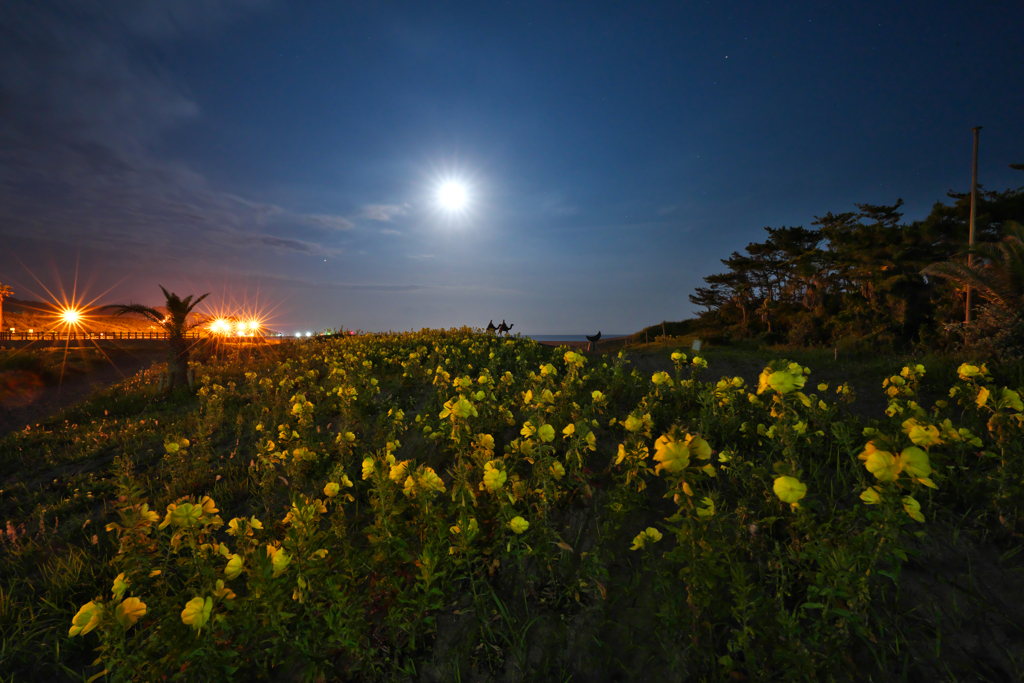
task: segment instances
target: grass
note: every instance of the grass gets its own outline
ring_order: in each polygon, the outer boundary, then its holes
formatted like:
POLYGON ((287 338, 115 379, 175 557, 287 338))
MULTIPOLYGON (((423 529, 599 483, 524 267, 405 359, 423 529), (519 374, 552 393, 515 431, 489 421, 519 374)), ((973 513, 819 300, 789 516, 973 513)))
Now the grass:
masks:
MULTIPOLYGON (((1012 674, 1024 659, 1019 631, 1021 548, 1020 432, 1013 422, 997 433, 973 399, 928 412, 953 386, 964 392, 1024 384, 1021 366, 990 367, 992 379, 962 380, 957 372, 963 357, 890 357, 712 343, 701 349, 708 368, 672 360, 673 352, 691 353, 686 337, 628 346, 625 354, 575 356, 525 340, 502 340, 453 329, 277 345, 255 355, 222 351, 197 367, 198 393, 158 394, 153 370, 31 430, 0 441, 0 533, 0 670, 12 679, 79 680, 108 669, 125 680, 147 680, 170 670, 183 680, 718 680, 913 680, 1012 674), (927 409, 918 419, 937 424, 947 417, 985 442, 975 449, 951 438, 929 448, 937 491, 907 478, 880 483, 859 460, 869 426, 901 448, 911 445, 902 425, 918 402, 927 409), (783 357, 810 367, 807 407, 792 393, 752 393, 767 362, 783 357), (682 444, 687 434, 708 440, 710 458, 694 444, 683 468, 654 473, 656 439, 682 444), (120 573, 131 581, 122 598, 141 597, 147 613, 126 628, 115 617, 111 585, 120 573), (928 368, 913 394, 882 395, 883 380, 918 362, 928 368), (69 638, 72 617, 90 600, 104 605, 94 632, 69 638), (780 499, 772 484, 783 475, 798 479, 808 490, 795 508, 780 499), (195 597, 214 601, 209 623, 184 624, 181 610, 195 597), (199 504, 211 497, 194 524, 171 517, 168 505, 199 504), (919 500, 927 522, 912 522, 901 499, 908 494, 919 500), (658 529, 663 540, 630 550, 647 527, 658 529), (880 487, 883 503, 866 506, 859 497, 870 486, 880 487), (244 559, 240 575, 228 577, 224 552, 244 559), (988 649, 977 650, 963 634, 985 631, 988 649), (488 488, 487 467, 506 475, 500 489, 488 488), (743 376, 748 387, 716 385, 722 376, 743 376), (514 516, 530 521, 521 536, 508 527, 514 516), (839 384, 853 384, 856 401, 834 391, 839 384), (254 516, 263 528, 245 531, 254 516)), ((42 371, 50 360, 42 352, 15 360, 42 371)))

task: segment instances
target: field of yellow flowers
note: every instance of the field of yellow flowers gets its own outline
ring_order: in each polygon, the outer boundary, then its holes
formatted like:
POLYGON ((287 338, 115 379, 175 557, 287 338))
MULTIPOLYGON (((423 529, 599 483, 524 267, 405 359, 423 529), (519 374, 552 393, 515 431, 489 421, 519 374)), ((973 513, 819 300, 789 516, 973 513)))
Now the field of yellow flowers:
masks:
POLYGON ((1 442, 0 514, 7 524, 0 553, 0 680, 601 681, 605 680, 762 681, 931 679, 1020 680, 1024 667, 1021 633, 1008 626, 994 639, 1006 651, 972 671, 953 671, 971 658, 943 663, 941 626, 926 617, 931 598, 901 575, 930 542, 958 524, 976 530, 1016 568, 1024 523, 1024 409, 1021 388, 997 384, 984 364, 961 363, 941 399, 925 405, 920 392, 929 368, 914 363, 894 368, 881 387, 857 387, 885 394, 885 412, 868 421, 850 413, 856 390, 847 382, 819 383, 812 368, 785 360, 771 362, 750 385, 739 376, 699 381, 706 359, 674 350, 670 369, 640 374, 625 355, 588 355, 466 329, 314 339, 280 347, 265 356, 226 355, 196 367, 197 395, 161 396, 147 375, 37 429, 17 433, 1 442))

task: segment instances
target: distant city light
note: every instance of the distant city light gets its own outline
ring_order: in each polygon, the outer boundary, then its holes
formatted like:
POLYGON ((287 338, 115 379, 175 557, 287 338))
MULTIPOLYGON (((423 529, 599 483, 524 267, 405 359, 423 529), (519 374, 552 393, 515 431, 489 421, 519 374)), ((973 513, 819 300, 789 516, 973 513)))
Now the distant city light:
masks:
POLYGON ((311 332, 308 332, 308 330, 305 334, 306 337, 310 337, 311 336, 311 332))
POLYGON ((81 314, 79 310, 72 308, 67 308, 62 311, 61 318, 64 323, 68 325, 75 325, 79 323, 81 319, 81 314))

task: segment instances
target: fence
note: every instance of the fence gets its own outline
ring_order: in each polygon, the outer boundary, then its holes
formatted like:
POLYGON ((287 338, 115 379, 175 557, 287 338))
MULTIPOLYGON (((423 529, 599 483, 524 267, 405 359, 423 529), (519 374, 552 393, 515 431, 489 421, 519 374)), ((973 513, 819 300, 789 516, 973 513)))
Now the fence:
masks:
MULTIPOLYGON (((97 340, 159 340, 168 338, 167 332, 61 332, 11 331, 0 332, 0 341, 58 341, 97 340)), ((183 336, 187 339, 199 339, 201 335, 197 332, 191 332, 183 336)))

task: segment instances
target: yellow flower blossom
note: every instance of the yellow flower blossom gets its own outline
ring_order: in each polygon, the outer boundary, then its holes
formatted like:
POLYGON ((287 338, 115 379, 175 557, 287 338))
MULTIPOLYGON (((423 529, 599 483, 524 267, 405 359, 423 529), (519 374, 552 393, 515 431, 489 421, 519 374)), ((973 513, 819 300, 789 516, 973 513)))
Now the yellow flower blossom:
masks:
POLYGON ((913 417, 903 422, 904 432, 908 435, 911 441, 918 446, 929 447, 933 445, 939 445, 943 442, 940 436, 940 430, 935 425, 923 424, 913 417))
POLYGON ((932 471, 930 464, 928 453, 916 447, 908 447, 901 452, 900 461, 901 471, 905 471, 910 477, 924 478, 929 476, 932 471))
POLYGON ((967 380, 974 377, 983 376, 988 373, 984 365, 978 366, 971 365, 967 363, 963 363, 957 370, 959 377, 964 380, 967 380))
POLYGON ((272 558, 272 565, 274 573, 274 577, 280 576, 288 567, 292 559, 283 548, 276 548, 273 553, 272 558))
POLYGON ((188 602, 181 614, 182 622, 196 630, 201 630, 204 625, 209 621, 213 605, 213 600, 209 597, 204 598, 200 597, 195 597, 188 602))
POLYGON ((464 419, 471 417, 477 417, 478 413, 476 407, 469 401, 463 397, 460 397, 452 407, 451 412, 453 416, 464 419))
POLYGON ((646 546, 647 543, 658 543, 663 537, 662 533, 653 527, 649 527, 634 538, 632 543, 631 550, 638 550, 646 546))
POLYGON ((516 535, 520 535, 526 531, 529 527, 529 522, 520 516, 515 516, 509 523, 509 527, 516 535))
POLYGON ((219 598, 230 600, 235 598, 236 594, 231 589, 227 587, 222 579, 217 579, 214 594, 219 598))
POLYGON ((445 492, 446 489, 441 479, 431 467, 425 467, 420 478, 420 484, 425 491, 438 492, 445 492))
POLYGON ((551 442, 555 437, 555 432, 553 427, 549 424, 543 424, 538 430, 538 434, 543 442, 551 442))
POLYGON ((393 481, 397 483, 407 476, 408 466, 409 460, 404 460, 393 465, 390 469, 389 478, 393 481))
POLYGON ((98 627, 103 610, 102 606, 90 601, 80 608, 78 612, 73 618, 72 626, 69 630, 69 636, 73 637, 86 634, 98 627))
POLYGON ((920 511, 921 506, 919 502, 911 496, 903 497, 904 509, 910 517, 916 521, 921 522, 925 522, 925 517, 920 511))
POLYGON ((556 480, 560 480, 565 474, 565 470, 563 465, 560 462, 556 461, 551 464, 550 470, 552 475, 556 480))
POLYGON ((886 482, 896 481, 902 468, 901 461, 888 452, 879 450, 872 450, 865 459, 865 465, 868 471, 872 473, 879 481, 886 482))
POLYGON ((485 464, 483 479, 483 483, 486 489, 492 493, 501 489, 507 480, 507 475, 505 471, 495 466, 496 461, 492 461, 485 464))
POLYGON ((565 427, 562 432, 565 437, 568 437, 573 435, 575 431, 575 425, 571 423, 565 427))
POLYGON ((586 437, 587 448, 591 451, 596 451, 596 436, 593 432, 589 432, 586 437))
POLYGON ((1001 397, 999 405, 1002 408, 1011 408, 1019 412, 1024 412, 1024 405, 1018 393, 1006 387, 1001 388, 1001 397))
POLYGON ((605 395, 600 391, 596 390, 592 392, 591 396, 594 403, 599 404, 603 403, 606 399, 605 395))
POLYGON ((773 489, 774 493, 778 496, 781 501, 791 504, 798 504, 798 501, 805 497, 807 488, 805 484, 801 483, 798 479, 788 476, 782 476, 774 479, 773 489))
POLYGON ((338 494, 341 487, 338 483, 330 482, 325 485, 323 492, 328 498, 332 498, 338 494))
POLYGON ((120 600, 131 582, 125 576, 124 572, 121 572, 114 580, 112 588, 112 592, 115 599, 120 600))
POLYGON ((688 442, 675 440, 664 434, 655 442, 655 460, 659 463, 655 469, 655 474, 664 469, 671 473, 677 473, 689 466, 690 450, 688 442))
POLYGON ((657 386, 668 383, 671 387, 671 379, 667 372, 661 371, 653 374, 652 378, 652 382, 657 386))
POLYGON ((142 602, 139 598, 131 597, 126 599, 117 606, 115 610, 115 618, 120 625, 125 629, 129 628, 135 624, 139 619, 146 614, 147 610, 146 604, 142 602))
POLYGON ((988 399, 990 395, 990 391, 985 387, 981 387, 975 400, 975 403, 980 407, 984 406, 988 399))
POLYGON ((225 576, 229 579, 234 579, 241 573, 243 566, 243 558, 237 554, 232 554, 225 568, 225 576))
POLYGON ((374 461, 371 457, 366 457, 362 462, 362 479, 365 480, 369 478, 373 475, 375 467, 374 466, 374 461))
POLYGON ((642 430, 644 425, 642 419, 632 415, 630 415, 622 425, 630 432, 638 432, 642 430))
POLYGON ((877 487, 870 487, 863 492, 859 498, 867 504, 872 505, 880 503, 881 499, 880 494, 880 489, 877 487))

